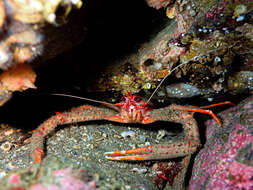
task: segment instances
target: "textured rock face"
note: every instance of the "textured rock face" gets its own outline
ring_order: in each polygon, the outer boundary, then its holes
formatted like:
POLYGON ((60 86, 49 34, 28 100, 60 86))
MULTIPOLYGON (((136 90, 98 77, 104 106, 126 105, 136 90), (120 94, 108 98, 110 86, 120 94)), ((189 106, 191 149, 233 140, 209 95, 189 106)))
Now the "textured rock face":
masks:
POLYGON ((71 166, 66 168, 65 167, 63 162, 54 158, 52 158, 49 163, 44 166, 36 166, 31 169, 17 170, 10 173, 4 178, 1 179, 0 184, 2 190, 32 190, 97 190, 96 186, 96 182, 93 177, 89 175, 87 170, 83 169, 72 168, 71 166))
POLYGON ((207 141, 203 149, 200 151, 195 160, 192 176, 190 183, 190 190, 205 189, 232 189, 243 189, 248 190, 253 189, 253 96, 251 96, 238 105, 227 110, 218 115, 222 118, 224 123, 221 129, 214 120, 210 120, 205 124, 207 125, 206 134, 207 141))

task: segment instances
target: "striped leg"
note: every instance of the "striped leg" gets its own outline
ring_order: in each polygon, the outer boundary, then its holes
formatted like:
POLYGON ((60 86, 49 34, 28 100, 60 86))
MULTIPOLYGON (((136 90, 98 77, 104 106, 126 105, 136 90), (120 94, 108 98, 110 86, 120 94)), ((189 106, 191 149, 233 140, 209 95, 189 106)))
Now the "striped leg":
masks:
POLYGON ((31 155, 34 163, 39 163, 42 161, 44 152, 44 140, 47 135, 53 131, 59 125, 60 125, 79 122, 83 121, 96 120, 101 120, 111 116, 115 115, 115 111, 111 110, 112 109, 93 107, 95 106, 84 105, 70 110, 62 113, 58 113, 47 120, 43 123, 36 129, 34 131, 31 140, 31 147, 32 155, 31 155))
POLYGON ((105 153, 107 159, 112 160, 148 160, 167 159, 179 157, 188 155, 194 153, 200 145, 199 134, 197 124, 195 120, 190 113, 182 111, 174 111, 173 108, 177 105, 171 105, 170 107, 158 109, 151 112, 150 117, 156 120, 167 121, 181 123, 185 134, 185 138, 184 142, 179 142, 171 144, 164 144, 148 146, 143 148, 132 149, 123 151, 107 152, 105 153), (113 156, 118 155, 120 156, 113 156))
POLYGON ((173 109, 176 110, 189 111, 202 113, 207 114, 213 117, 213 118, 222 128, 222 125, 218 118, 215 115, 211 110, 206 110, 206 108, 210 108, 219 106, 224 105, 234 105, 232 106, 236 105, 231 102, 227 101, 225 102, 223 102, 210 105, 201 107, 201 108, 196 107, 192 106, 184 106, 174 105, 173 109))

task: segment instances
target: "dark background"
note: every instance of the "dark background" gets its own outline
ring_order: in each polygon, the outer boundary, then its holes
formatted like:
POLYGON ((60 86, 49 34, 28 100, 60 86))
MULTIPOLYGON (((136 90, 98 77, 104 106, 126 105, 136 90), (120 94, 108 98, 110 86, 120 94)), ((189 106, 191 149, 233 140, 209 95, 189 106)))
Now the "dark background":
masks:
POLYGON ((23 92, 15 92, 11 100, 0 108, 0 123, 6 123, 18 128, 29 129, 33 129, 57 111, 62 111, 81 104, 90 103, 81 100, 63 97, 56 97, 49 94, 54 93, 65 93, 104 100, 98 95, 94 96, 94 93, 87 93, 87 88, 89 84, 90 78, 95 79, 101 72, 105 66, 114 60, 123 56, 137 48, 139 44, 145 42, 150 36, 158 31, 167 20, 164 10, 156 10, 147 6, 146 2, 141 0, 131 1, 103 0, 98 0, 94 1, 83 1, 83 7, 79 10, 72 10, 71 14, 68 22, 75 22, 74 19, 78 19, 83 28, 85 36, 81 42, 68 51, 63 53, 52 59, 47 60, 46 62, 32 63, 35 67, 37 75, 36 83, 37 90, 30 89, 23 92))
MULTIPOLYGON (((74 22, 76 18, 82 26, 84 31, 84 36, 80 42, 68 51, 60 54, 57 56, 44 62, 33 63, 37 76, 36 83, 37 90, 30 89, 23 92, 15 92, 11 100, 0 108, 0 123, 6 123, 15 127, 29 130, 33 129, 56 112, 63 111, 82 104, 93 104, 93 103, 82 100, 65 97, 52 96, 51 93, 64 93, 74 95, 105 101, 111 101, 109 97, 113 97, 113 94, 87 92, 91 79, 96 79, 104 68, 114 60, 125 56, 132 51, 137 50, 140 44, 148 40, 162 29, 168 20, 163 9, 158 10, 148 7, 144 0, 127 1, 109 0, 88 0, 83 2, 83 7, 79 10, 72 10, 70 17, 68 22, 74 22)), ((198 97, 190 99, 182 99, 173 101, 178 104, 205 105, 211 104, 205 98, 201 99, 198 97)), ((236 103, 248 96, 247 94, 234 96, 229 94, 222 97, 217 97, 215 102, 220 102, 229 100, 236 103)), ((211 116, 202 114, 194 114, 199 122, 201 131, 199 132, 204 133, 204 129, 203 122, 211 116)), ((227 106, 213 109, 216 113, 227 108, 227 106)), ((157 107, 157 102, 153 102, 153 106, 157 107)), ((167 105, 158 105, 160 106, 168 106, 167 105)), ((123 96, 120 93, 119 97, 123 96)))

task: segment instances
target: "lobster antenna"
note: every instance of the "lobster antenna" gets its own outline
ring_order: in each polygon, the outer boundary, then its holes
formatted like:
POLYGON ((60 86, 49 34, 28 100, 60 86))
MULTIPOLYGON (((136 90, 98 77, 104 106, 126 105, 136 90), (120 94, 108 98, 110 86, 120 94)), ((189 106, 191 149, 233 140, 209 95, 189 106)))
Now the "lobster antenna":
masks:
POLYGON ((89 101, 103 104, 107 105, 111 107, 115 107, 115 105, 114 104, 102 101, 96 100, 91 99, 78 96, 71 95, 67 94, 56 93, 53 93, 49 95, 60 96, 62 96, 74 98, 78 99, 85 100, 89 101))
POLYGON ((181 66, 187 63, 187 62, 183 63, 182 63, 177 66, 167 73, 167 74, 161 81, 151 95, 147 101, 147 105, 149 103, 151 99, 157 91, 158 89, 167 77, 174 71, 181 66))

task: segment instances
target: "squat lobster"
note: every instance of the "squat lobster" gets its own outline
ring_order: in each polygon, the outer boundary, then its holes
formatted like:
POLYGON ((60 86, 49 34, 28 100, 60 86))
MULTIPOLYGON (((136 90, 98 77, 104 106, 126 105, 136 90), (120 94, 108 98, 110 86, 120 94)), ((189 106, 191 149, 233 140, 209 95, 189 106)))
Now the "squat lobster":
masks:
MULTIPOLYGON (((184 141, 171 144, 164 144, 147 146, 143 148, 132 149, 123 151, 109 152, 103 153, 110 156, 105 157, 110 160, 149 160, 175 158, 188 155, 194 153, 200 145, 199 133, 198 130, 197 123, 193 117, 193 112, 205 113, 211 115, 221 127, 221 123, 218 118, 214 115, 212 111, 205 109, 216 106, 229 104, 234 105, 230 102, 224 102, 203 107, 172 105, 164 108, 156 109, 152 109, 148 104, 139 97, 128 92, 122 99, 122 102, 117 104, 113 104, 101 102, 110 108, 101 108, 88 105, 81 106, 62 113, 59 113, 53 116, 40 125, 33 133, 31 142, 32 158, 34 163, 39 163, 42 161, 44 153, 44 138, 59 125, 92 120, 106 120, 124 123, 140 123, 145 124, 152 123, 156 121, 168 121, 182 124, 185 135, 184 141), (116 157, 112 155, 120 155, 116 157)), ((74 97, 69 95, 64 95, 67 96, 74 97)), ((91 100, 86 98, 82 99, 91 100)))

